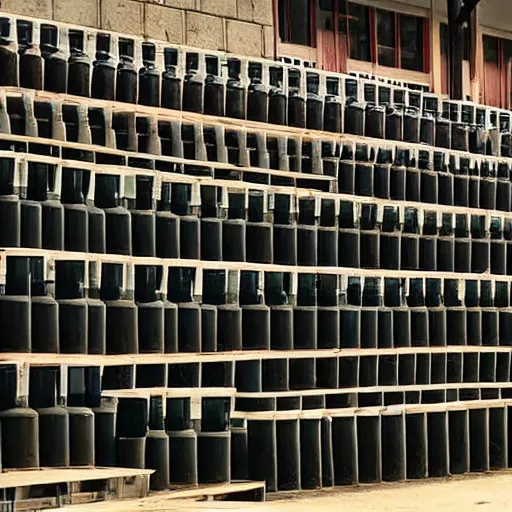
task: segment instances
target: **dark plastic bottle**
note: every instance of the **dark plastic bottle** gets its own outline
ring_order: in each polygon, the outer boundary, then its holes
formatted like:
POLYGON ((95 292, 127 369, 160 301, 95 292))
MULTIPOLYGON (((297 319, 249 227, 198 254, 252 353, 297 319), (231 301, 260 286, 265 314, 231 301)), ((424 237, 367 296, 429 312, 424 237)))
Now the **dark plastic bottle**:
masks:
POLYGON ((3 469, 14 469, 39 468, 40 463, 39 454, 39 419, 36 411, 28 408, 21 407, 5 410, 0 413, 1 436, 2 452, 2 465, 3 469))
POLYGON ((393 107, 388 107, 386 114, 386 139, 391 140, 399 141, 403 140, 403 121, 404 123, 403 109, 399 106, 395 106, 393 107))
POLYGON ((10 158, 0 158, 0 215, 3 220, 0 224, 0 247, 19 247, 21 240, 21 206, 14 186, 15 170, 15 160, 10 158))
POLYGON ((87 336, 88 330, 88 326, 87 303, 85 297, 85 266, 84 262, 76 261, 56 261, 56 298, 59 305, 59 331, 60 349, 61 353, 73 353, 86 354, 88 340, 87 336))
POLYGON ((112 101, 115 99, 115 88, 116 64, 110 54, 111 48, 111 39, 109 35, 105 34, 98 34, 96 38, 96 59, 93 63, 93 68, 91 88, 91 97, 101 99, 112 101))
POLYGON ((107 353, 112 354, 138 354, 139 346, 138 331, 137 310, 136 306, 132 300, 124 299, 125 293, 122 289, 122 280, 123 266, 120 264, 103 264, 100 297, 106 304, 106 345, 107 353))
POLYGON ((0 351, 5 352, 31 352, 31 344, 30 301, 30 262, 28 257, 7 257, 6 266, 6 277, 5 294, 0 296, 0 327, 2 334, 0 338, 0 351))
POLYGON ((33 42, 33 23, 19 20, 17 22, 18 45, 19 61, 19 82, 21 87, 38 90, 42 90, 43 86, 43 63, 39 47, 33 42))
POLYGON ((0 69, 2 69, 2 73, 0 75, 0 86, 18 86, 18 57, 15 44, 13 40, 14 31, 9 18, 0 18, 0 69))
POLYGON ((169 447, 169 437, 165 431, 163 411, 162 397, 150 397, 149 430, 146 440, 145 469, 154 469, 155 471, 150 478, 150 488, 153 490, 166 490, 169 484, 170 472, 169 456, 170 458, 169 447))
POLYGON ((59 93, 65 93, 67 86, 67 59, 65 54, 58 46, 58 27, 50 25, 41 25, 41 45, 42 57, 44 61, 44 90, 59 93))
POLYGON ((161 107, 176 110, 181 110, 182 100, 182 79, 178 75, 177 71, 178 61, 178 51, 173 48, 164 48, 164 60, 165 70, 162 74, 161 107))
POLYGON ((69 37, 70 56, 68 60, 68 69, 67 90, 68 94, 86 97, 90 97, 90 72, 91 64, 87 55, 84 50, 84 35, 83 31, 73 30, 69 30, 69 37))
POLYGON ((273 256, 275 264, 297 265, 297 226, 295 222, 292 222, 290 214, 290 196, 284 195, 276 195, 275 198, 273 232, 273 256))
POLYGON ((154 44, 146 42, 142 42, 142 51, 143 67, 139 69, 138 76, 139 83, 138 98, 138 103, 142 105, 152 106, 156 107, 160 105, 160 75, 155 65, 156 59, 156 49, 154 44))
POLYGON ((305 100, 303 96, 301 72, 299 69, 288 69, 288 125, 293 127, 304 128, 306 125, 306 111, 305 100))
POLYGON ((171 183, 162 183, 161 199, 158 204, 158 210, 156 213, 156 256, 160 258, 179 258, 180 254, 180 234, 179 217, 171 212, 171 183))
POLYGON ((366 136, 380 139, 384 139, 384 131, 386 112, 385 107, 371 104, 366 105, 365 134, 366 136))
POLYGON ((187 53, 186 58, 186 72, 183 83, 183 88, 182 107, 184 111, 199 113, 203 113, 204 104, 203 101, 204 75, 199 70, 199 55, 196 53, 187 53))
POLYGON ((58 304, 54 298, 48 293, 47 285, 44 279, 44 272, 43 268, 44 262, 43 258, 33 257, 30 262, 31 278, 31 329, 32 351, 39 353, 59 353, 60 348, 59 335, 59 323, 58 304))
POLYGON ((105 228, 106 250, 107 253, 131 255, 132 247, 132 238, 131 217, 129 211, 120 206, 119 188, 120 184, 120 177, 115 175, 102 175, 96 176, 95 201, 95 205, 105 211, 105 228))
POLYGON ((116 87, 116 101, 131 103, 136 103, 137 99, 137 70, 134 64, 134 43, 132 40, 124 39, 120 39, 118 44, 120 61, 117 66, 116 87))
POLYGON ((58 382, 58 372, 57 368, 33 367, 30 372, 29 405, 36 410, 39 416, 39 452, 40 462, 43 467, 68 467, 70 462, 69 441, 69 416, 67 410, 63 407, 57 406, 58 382))
POLYGON ((287 124, 287 116, 288 110, 286 93, 283 89, 284 83, 284 70, 279 67, 271 67, 269 71, 270 87, 268 93, 268 122, 272 124, 283 125, 287 124))
POLYGON ((364 108, 362 104, 357 102, 356 98, 349 97, 346 103, 345 110, 344 128, 344 132, 350 134, 364 136, 364 108))
POLYGON ((64 210, 60 202, 55 199, 50 187, 56 172, 55 166, 43 163, 29 162, 28 176, 27 199, 41 203, 42 211, 42 245, 43 249, 58 250, 63 250, 64 246, 64 210))
POLYGON ((320 81, 319 76, 315 73, 307 73, 306 81, 307 85, 306 120, 306 126, 308 129, 321 130, 324 128, 324 103, 320 95, 320 81))
POLYGON ((340 133, 342 125, 342 105, 338 96, 332 95, 328 95, 325 97, 324 108, 324 130, 335 133, 340 133))
POLYGON ((116 441, 115 437, 116 431, 116 420, 117 410, 115 404, 111 402, 115 399, 102 399, 100 406, 92 409, 94 416, 94 436, 95 444, 94 448, 95 456, 95 462, 98 467, 111 467, 115 466, 116 460, 116 441))
POLYGON ((204 89, 204 114, 223 117, 225 113, 225 84, 223 79, 220 75, 220 70, 219 59, 214 56, 206 56, 206 75, 204 89))
POLYGON ((90 178, 85 171, 66 168, 63 170, 61 192, 61 201, 64 205, 64 246, 66 251, 87 252, 89 248, 89 217, 87 209, 85 205, 84 188, 84 179, 90 178))
POLYGON ((420 131, 419 110, 416 108, 410 107, 405 110, 404 114, 403 129, 403 138, 405 142, 418 143, 420 140, 420 131))
POLYGON ((95 466, 95 443, 94 414, 91 409, 81 406, 77 406, 72 404, 67 408, 69 415, 70 451, 70 466, 95 466))
POLYGON ((164 353, 164 305, 162 301, 157 300, 158 274, 159 269, 155 266, 141 265, 137 265, 135 269, 135 300, 137 304, 139 337, 139 353, 164 353))
POLYGON ((132 253, 134 256, 155 257, 156 253, 156 218, 153 201, 153 178, 146 176, 137 176, 136 181, 136 192, 135 209, 130 210, 132 229, 132 253))
POLYGON ((241 81, 241 62, 239 59, 229 58, 227 62, 228 74, 228 79, 226 85, 226 116, 237 119, 246 119, 246 112, 247 92, 241 81))
POLYGON ((257 121, 265 123, 268 122, 268 108, 269 104, 268 89, 262 82, 262 65, 258 63, 250 63, 248 73, 249 73, 250 83, 248 88, 247 105, 247 119, 253 121, 257 121))

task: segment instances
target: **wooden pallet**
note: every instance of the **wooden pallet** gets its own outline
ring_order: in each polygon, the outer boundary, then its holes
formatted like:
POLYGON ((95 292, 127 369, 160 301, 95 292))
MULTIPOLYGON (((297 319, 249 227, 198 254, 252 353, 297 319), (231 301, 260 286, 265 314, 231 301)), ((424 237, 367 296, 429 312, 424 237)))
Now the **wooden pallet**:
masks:
POLYGON ((24 470, 6 471, 0 475, 0 494, 3 498, 3 505, 5 510, 20 511, 32 511, 78 504, 85 504, 89 507, 91 503, 105 500, 142 498, 147 496, 149 491, 149 478, 153 470, 132 469, 124 468, 49 468, 38 470, 24 470))
POLYGON ((104 511, 113 512, 135 512, 144 510, 144 512, 155 512, 160 511, 202 509, 203 504, 206 511, 218 507, 210 505, 212 501, 223 502, 219 509, 238 510, 242 501, 248 504, 253 504, 258 509, 257 502, 265 502, 265 482, 248 481, 226 484, 215 484, 156 493, 145 498, 123 501, 112 501, 86 505, 61 508, 62 512, 83 512, 87 511, 98 512, 104 511))

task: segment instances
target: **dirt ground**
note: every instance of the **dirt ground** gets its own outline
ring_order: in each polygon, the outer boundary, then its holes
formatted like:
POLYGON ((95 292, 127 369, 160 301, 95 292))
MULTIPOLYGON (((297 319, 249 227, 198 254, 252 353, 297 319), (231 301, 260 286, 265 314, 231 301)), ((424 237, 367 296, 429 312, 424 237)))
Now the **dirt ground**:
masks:
POLYGON ((91 512, 215 512, 224 510, 248 512, 428 512, 440 510, 444 512, 512 512, 512 472, 501 472, 484 475, 474 475, 457 478, 431 480, 393 484, 386 484, 299 493, 282 493, 268 496, 269 501, 262 503, 210 502, 197 502, 170 500, 163 494, 129 502, 107 502, 94 505, 89 504, 85 507, 67 507, 65 511, 87 510, 91 512))

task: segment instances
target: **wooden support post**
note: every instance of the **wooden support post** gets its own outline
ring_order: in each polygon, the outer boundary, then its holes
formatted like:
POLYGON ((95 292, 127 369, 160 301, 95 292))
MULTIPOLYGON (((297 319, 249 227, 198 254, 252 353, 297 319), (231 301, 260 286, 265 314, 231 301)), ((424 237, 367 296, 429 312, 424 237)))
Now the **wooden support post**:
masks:
POLYGON ((457 23, 456 21, 462 9, 462 0, 447 0, 448 10, 449 37, 450 73, 450 95, 452 99, 463 100, 463 83, 462 85, 463 71, 462 65, 463 61, 463 36, 462 25, 457 23))

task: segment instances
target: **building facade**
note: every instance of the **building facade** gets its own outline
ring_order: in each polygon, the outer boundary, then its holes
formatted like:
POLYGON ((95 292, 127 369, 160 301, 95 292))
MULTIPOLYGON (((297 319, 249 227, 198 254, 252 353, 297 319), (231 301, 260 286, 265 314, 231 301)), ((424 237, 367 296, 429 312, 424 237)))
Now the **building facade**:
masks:
MULTIPOLYGON (((320 68, 333 71, 352 72, 361 72, 424 84, 429 86, 432 91, 439 94, 448 94, 449 88, 447 2, 443 0, 410 0, 406 1, 370 0, 347 1, 343 0, 277 0, 278 21, 276 32, 278 55, 286 55, 314 62, 320 68), (301 3, 301 8, 296 8, 296 3, 301 3), (308 13, 305 20, 303 13, 308 13)), ((463 72, 464 97, 490 105, 505 108, 510 108, 512 41, 512 7, 498 0, 483 0, 477 5, 475 29, 471 30, 465 24, 464 31, 465 42, 463 72)))
MULTIPOLYGON (((24 2, 5 0, 1 8, 7 12, 142 36, 178 44, 268 58, 283 56, 302 59, 328 71, 361 72, 427 85, 436 94, 449 94, 447 0, 224 0, 170 0, 148 1, 124 0, 96 0, 89 2, 61 0, 28 0, 24 2)), ((476 29, 472 31, 465 25, 464 80, 464 97, 493 106, 509 108, 511 103, 512 24, 512 6, 500 0, 482 0, 475 10, 476 29)))

